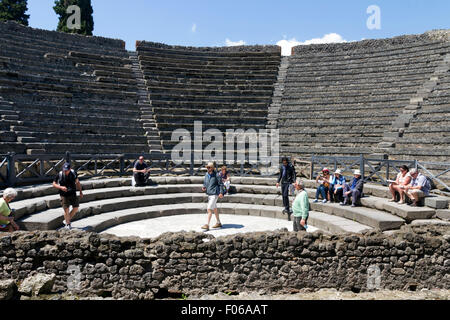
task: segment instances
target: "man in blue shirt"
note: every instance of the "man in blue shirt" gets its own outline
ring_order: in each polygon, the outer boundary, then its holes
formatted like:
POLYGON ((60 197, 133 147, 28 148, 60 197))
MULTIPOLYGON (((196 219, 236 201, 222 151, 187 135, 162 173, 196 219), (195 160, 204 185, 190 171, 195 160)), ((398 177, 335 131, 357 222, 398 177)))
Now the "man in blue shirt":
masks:
POLYGON ((343 202, 343 189, 346 183, 345 178, 342 174, 342 171, 339 169, 337 169, 330 182, 330 198, 333 197, 335 202, 339 202, 339 203, 343 202))
POLYGON ((413 201, 411 206, 417 206, 419 199, 429 195, 429 192, 431 188, 430 184, 426 177, 422 174, 416 169, 412 169, 410 172, 411 180, 410 184, 404 187, 407 196, 413 201))
POLYGON ((208 201, 207 210, 208 214, 207 219, 207 223, 201 228, 208 232, 210 223, 212 216, 212 212, 213 210, 216 218, 216 223, 212 228, 221 228, 222 226, 220 220, 217 206, 217 202, 219 198, 223 198, 224 189, 224 185, 222 179, 219 174, 215 169, 215 164, 211 162, 206 165, 207 172, 205 175, 202 191, 206 193, 208 197, 208 201))

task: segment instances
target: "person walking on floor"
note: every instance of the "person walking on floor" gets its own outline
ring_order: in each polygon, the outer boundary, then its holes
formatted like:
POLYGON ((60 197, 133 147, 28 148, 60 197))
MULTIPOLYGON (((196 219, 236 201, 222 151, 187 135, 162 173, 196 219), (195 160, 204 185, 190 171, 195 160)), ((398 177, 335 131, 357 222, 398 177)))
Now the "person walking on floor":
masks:
POLYGON ((296 178, 296 174, 294 166, 290 163, 288 157, 282 157, 282 163, 280 167, 280 171, 276 186, 278 189, 281 181, 281 187, 283 203, 284 209, 282 214, 288 214, 288 221, 290 221, 290 217, 292 210, 290 209, 289 194, 290 187, 294 182, 296 178))
POLYGON ((210 162, 206 165, 207 172, 205 175, 202 191, 206 193, 208 197, 207 212, 207 223, 201 228, 207 231, 209 227, 212 216, 212 212, 214 212, 216 219, 216 223, 212 228, 221 228, 222 226, 220 221, 219 214, 217 206, 217 202, 219 198, 223 198, 224 190, 224 185, 221 177, 215 169, 214 163, 210 162))
POLYGON ((293 230, 297 232, 298 231, 306 231, 306 226, 309 215, 309 201, 307 192, 304 189, 304 185, 298 178, 294 186, 298 193, 293 202, 292 208, 293 210, 293 230))
POLYGON ((59 190, 60 197, 62 206, 64 211, 64 216, 65 220, 63 221, 66 229, 71 230, 71 221, 78 211, 79 209, 79 201, 83 198, 83 194, 81 185, 78 178, 77 173, 71 169, 70 163, 65 163, 62 170, 54 179, 53 183, 53 187, 59 190), (79 199, 76 194, 77 188, 80 193, 79 199), (72 210, 70 211, 70 206, 72 206, 72 210))

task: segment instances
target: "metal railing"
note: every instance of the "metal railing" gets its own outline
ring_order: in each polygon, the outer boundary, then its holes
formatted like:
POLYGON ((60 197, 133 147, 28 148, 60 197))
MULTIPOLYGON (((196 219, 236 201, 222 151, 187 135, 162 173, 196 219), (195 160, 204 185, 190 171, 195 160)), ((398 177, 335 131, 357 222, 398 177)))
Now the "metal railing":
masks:
MULTIPOLYGON (((446 190, 450 191, 449 182, 443 180, 445 174, 450 173, 450 163, 432 162, 413 160, 396 160, 377 158, 367 158, 361 154, 360 156, 352 157, 330 156, 311 156, 310 167, 310 179, 314 179, 321 170, 326 167, 333 171, 337 170, 338 168, 342 170, 344 175, 351 172, 356 169, 360 170, 365 182, 369 181, 381 184, 387 186, 390 180, 395 180, 396 176, 400 172, 399 167, 406 164, 410 169, 414 168, 418 169, 424 174, 446 190)), ((446 178, 450 181, 450 175, 446 178)), ((295 160, 304 163, 302 160, 295 160)))
MULTIPOLYGON (((205 165, 207 161, 194 161, 193 155, 188 163, 177 164, 172 161, 169 154, 101 154, 97 155, 87 154, 70 154, 68 151, 66 154, 22 155, 11 153, 4 155, 0 155, 0 187, 4 187, 42 183, 51 181, 58 173, 65 162, 70 162, 72 168, 77 172, 80 179, 84 179, 103 176, 114 177, 131 176, 133 170, 134 164, 140 156, 144 156, 146 162, 149 166, 151 170, 151 175, 160 175, 164 174, 179 175, 199 175, 205 173, 205 165)), ((227 166, 229 172, 238 176, 245 176, 256 175, 269 176, 276 173, 267 166, 256 164, 241 163, 227 166)))

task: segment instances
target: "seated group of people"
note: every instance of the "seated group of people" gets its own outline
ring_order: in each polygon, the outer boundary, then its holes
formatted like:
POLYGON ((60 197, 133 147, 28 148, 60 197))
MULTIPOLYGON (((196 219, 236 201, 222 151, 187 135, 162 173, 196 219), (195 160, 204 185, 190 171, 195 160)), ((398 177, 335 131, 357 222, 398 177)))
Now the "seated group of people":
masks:
POLYGON ((350 183, 346 183, 345 177, 342 174, 342 170, 337 169, 334 175, 330 175, 330 169, 324 168, 321 173, 317 176, 316 181, 319 185, 317 188, 315 200, 313 202, 319 202, 319 196, 322 196, 322 203, 333 202, 338 202, 342 205, 347 205, 352 198, 352 207, 355 207, 358 203, 363 194, 363 188, 364 184, 360 170, 356 170, 353 172, 354 176, 350 183))
POLYGON ((419 201, 423 198, 429 195, 429 191, 431 190, 431 186, 430 182, 425 175, 421 174, 417 169, 409 169, 406 165, 402 165, 399 170, 400 171, 397 176, 395 181, 391 182, 389 186, 389 189, 392 195, 391 202, 398 202, 400 204, 405 204, 406 200, 405 195, 411 200, 411 206, 418 206, 419 201), (397 200, 397 195, 398 193, 399 199, 397 200))
MULTIPOLYGON (((354 177, 350 183, 346 183, 345 179, 342 175, 342 171, 337 169, 334 175, 330 175, 329 169, 323 168, 322 173, 317 176, 316 181, 318 185, 314 202, 319 202, 320 195, 323 203, 332 202, 338 202, 342 205, 349 204, 349 198, 352 198, 352 207, 356 206, 363 195, 364 182, 361 176, 360 170, 354 170, 354 177)), ((402 165, 399 170, 396 180, 390 183, 389 188, 392 195, 391 202, 397 202, 402 205, 406 203, 405 195, 411 200, 407 203, 412 206, 418 206, 420 199, 428 196, 431 189, 430 181, 416 169, 409 169, 406 165, 402 165), (399 199, 397 201, 397 194, 399 199)))

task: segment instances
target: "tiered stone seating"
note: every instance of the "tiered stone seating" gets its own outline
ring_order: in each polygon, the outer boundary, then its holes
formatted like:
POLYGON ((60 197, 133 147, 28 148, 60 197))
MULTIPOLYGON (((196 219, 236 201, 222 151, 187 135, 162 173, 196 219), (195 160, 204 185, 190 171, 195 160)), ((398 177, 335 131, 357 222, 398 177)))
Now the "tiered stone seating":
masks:
POLYGON ((87 37, 28 28, 12 22, 0 23, 0 40, 3 44, 0 48, 0 96, 13 103, 10 113, 19 119, 14 123, 10 123, 10 137, 16 136, 16 141, 1 141, 0 149, 2 153, 10 151, 34 153, 61 153, 68 151, 75 153, 135 153, 148 152, 148 146, 144 131, 140 122, 140 113, 137 103, 136 81, 133 75, 123 41, 96 37, 87 37), (20 148, 13 148, 11 143, 18 144, 20 148))
POLYGON ((405 128, 403 136, 396 140, 395 147, 390 153, 399 158, 417 158, 432 161, 449 162, 450 156, 450 66, 449 71, 440 79, 437 86, 423 102, 415 117, 410 122, 409 127, 405 128))
POLYGON ((392 39, 372 40, 340 44, 331 44, 300 46, 294 47, 294 53, 290 60, 278 125, 280 129, 280 144, 283 152, 299 157, 307 157, 312 154, 335 155, 343 155, 370 154, 378 152, 377 145, 382 139, 384 132, 389 131, 392 123, 410 101, 424 82, 428 80, 443 57, 450 49, 450 42, 446 42, 431 32, 422 35, 397 37, 392 39))
POLYGON ((276 81, 281 58, 280 48, 276 46, 252 46, 213 48, 199 48, 172 46, 149 42, 140 42, 137 46, 140 62, 146 81, 157 125, 160 131, 164 146, 166 150, 171 150, 175 143, 170 141, 173 130, 183 128, 193 132, 194 121, 202 121, 204 130, 215 128, 223 132, 227 129, 264 129, 267 121, 268 108, 271 102, 274 85, 276 81))
MULTIPOLYGON (((206 195, 201 192, 203 177, 178 176, 180 177, 152 177, 156 185, 143 188, 132 188, 130 178, 119 178, 82 181, 84 192, 80 210, 73 223, 72 227, 99 232, 116 225, 134 221, 163 216, 193 213, 203 213, 206 209, 206 195)), ((420 224, 424 221, 443 224, 450 224, 444 220, 434 219, 438 212, 443 216, 448 212, 448 199, 439 198, 439 210, 433 207, 423 207, 415 208, 388 202, 389 194, 387 188, 376 185, 366 184, 365 195, 362 199, 362 207, 352 208, 348 206, 343 207, 333 203, 312 203, 309 224, 326 232, 361 232, 372 229, 387 230, 398 229, 401 225, 415 221, 420 224)), ((275 187, 276 180, 272 178, 242 177, 231 177, 235 192, 219 201, 219 208, 223 214, 250 215, 286 219, 282 212, 282 200, 279 188, 275 187)), ((22 228, 29 230, 40 230, 57 229, 62 226, 63 215, 57 190, 48 185, 26 187, 20 188, 17 199, 11 205, 22 228)), ((315 196, 315 181, 305 181, 308 194, 311 199, 315 196)))

